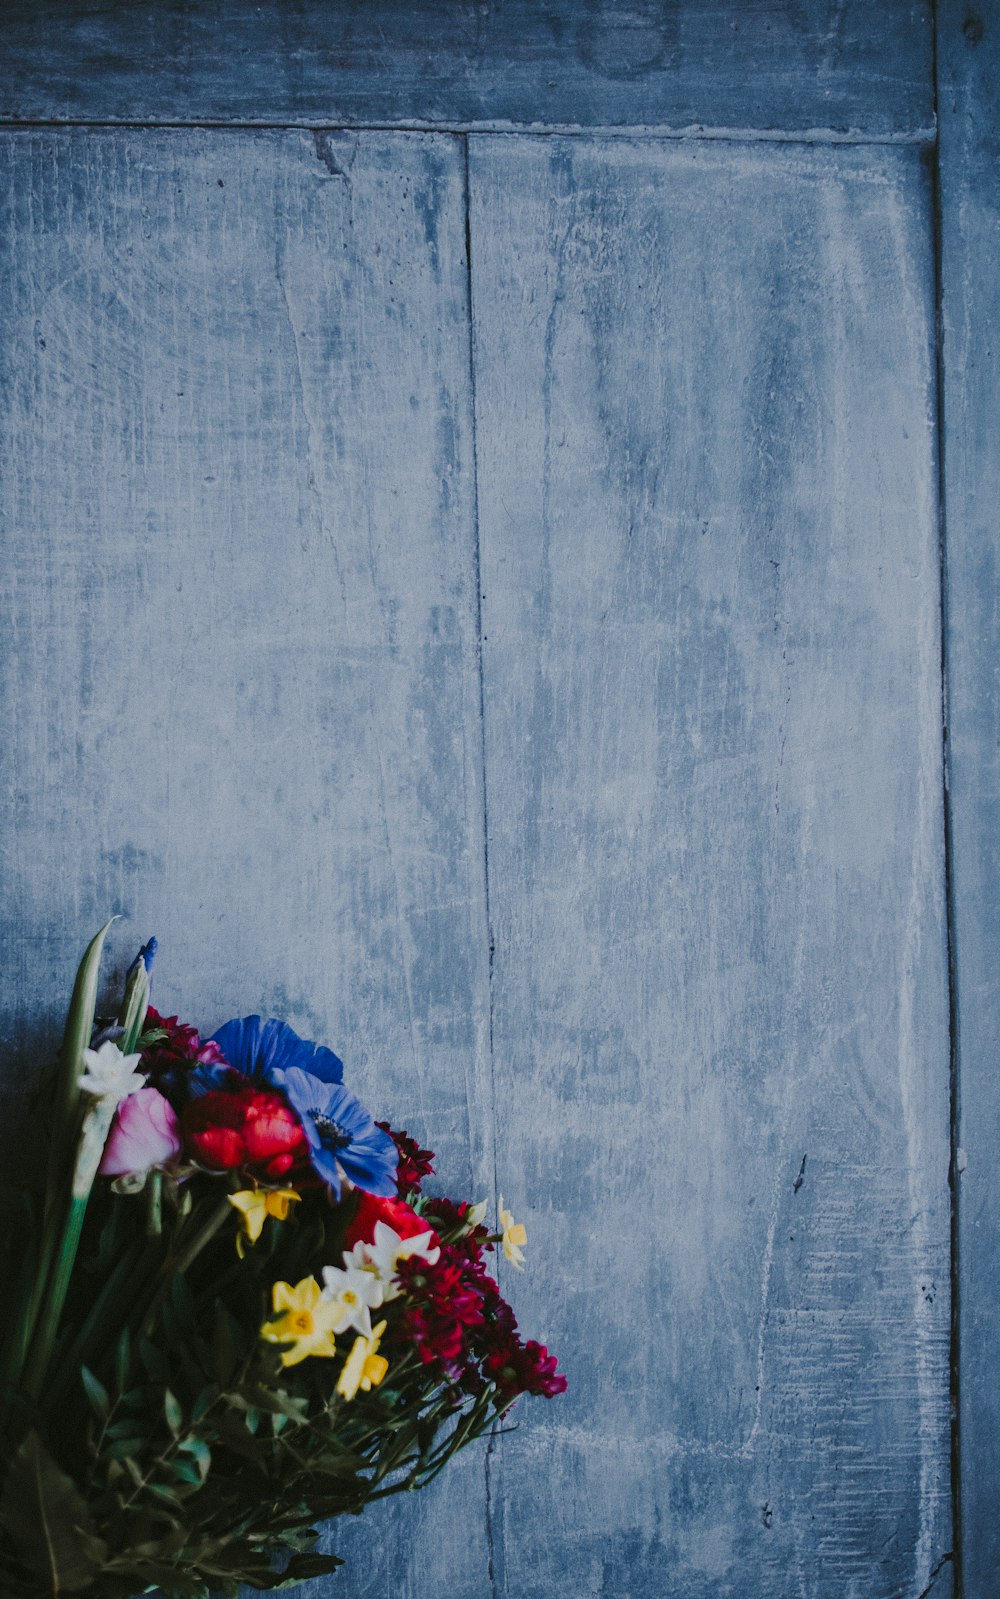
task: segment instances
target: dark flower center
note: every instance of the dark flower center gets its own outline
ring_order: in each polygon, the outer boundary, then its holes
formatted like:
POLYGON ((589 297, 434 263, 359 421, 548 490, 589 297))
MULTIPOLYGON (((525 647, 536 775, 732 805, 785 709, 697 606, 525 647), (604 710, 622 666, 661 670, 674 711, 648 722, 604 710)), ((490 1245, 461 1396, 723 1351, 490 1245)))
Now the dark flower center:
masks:
POLYGON ((314 1124, 324 1146, 335 1151, 347 1147, 352 1141, 351 1135, 342 1128, 334 1119, 315 1108, 311 1108, 308 1113, 314 1124))

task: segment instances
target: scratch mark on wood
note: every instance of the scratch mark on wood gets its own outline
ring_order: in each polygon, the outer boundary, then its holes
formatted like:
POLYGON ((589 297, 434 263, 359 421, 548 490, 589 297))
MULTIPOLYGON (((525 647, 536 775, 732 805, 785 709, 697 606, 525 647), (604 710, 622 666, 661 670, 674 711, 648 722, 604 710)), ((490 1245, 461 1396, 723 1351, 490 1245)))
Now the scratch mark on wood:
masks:
POLYGON ((330 137, 326 132, 316 130, 313 135, 315 152, 318 159, 331 177, 346 180, 348 176, 347 172, 335 162, 330 137))

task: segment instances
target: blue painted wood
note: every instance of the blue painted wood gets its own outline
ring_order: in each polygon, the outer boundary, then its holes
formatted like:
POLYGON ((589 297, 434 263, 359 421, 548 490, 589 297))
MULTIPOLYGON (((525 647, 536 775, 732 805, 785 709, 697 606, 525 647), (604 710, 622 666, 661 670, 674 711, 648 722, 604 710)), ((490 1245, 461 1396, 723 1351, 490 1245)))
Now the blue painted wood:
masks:
POLYGON ((471 143, 472 217, 495 1070, 499 1183, 527 1224, 533 1274, 510 1284, 517 1308, 563 1353, 572 1389, 494 1459, 498 1591, 524 1599, 754 1596, 855 1599, 949 1591, 949 1370, 948 1015, 941 792, 939 589, 933 429, 933 276, 929 182, 916 152, 475 137, 471 143))
POLYGON ((933 126, 932 35, 927 0, 640 0, 301 0, 178 0, 94 6, 89 0, 7 0, 0 35, 0 114, 13 120, 307 123, 320 125, 549 126, 749 129, 891 137, 926 136, 933 126))
MULTIPOLYGON (((0 138, 0 218, 5 290, 0 310, 0 525, 5 559, 0 614, 5 777, 0 804, 4 891, 0 935, 3 1077, 15 1094, 38 1068, 30 1045, 56 1036, 83 939, 113 910, 128 918, 112 937, 118 968, 153 930, 162 941, 153 999, 205 1027, 259 1008, 338 1048, 363 1099, 437 1149, 448 1186, 481 1196, 490 1178, 481 746, 462 148, 450 137, 235 135, 34 132, 0 138)), ((331 1540, 352 1562, 336 1589, 347 1597, 440 1593, 482 1599, 488 1559, 485 1519, 464 1509, 484 1499, 481 1453, 426 1493, 335 1527, 331 1540)))
POLYGON ((995 1592, 1000 1561, 1000 1402, 997 1373, 1000 1327, 1000 1188, 996 1179, 1000 1123, 997 1063, 1000 1052, 1000 917, 996 889, 1000 859, 1000 692, 997 681, 1000 616, 998 612, 1000 465, 995 422, 1000 394, 1000 355, 995 344, 1000 302, 996 268, 1000 215, 997 168, 1000 121, 1000 6, 944 3, 939 15, 944 393, 944 491, 947 594, 948 761, 952 835, 956 1048, 959 1083, 959 1302, 961 1517, 966 1592, 972 1599, 995 1592))
MULTIPOLYGON (((212 1026, 231 1008, 271 1008, 343 1050, 360 1091, 440 1149, 442 1173, 482 1194, 498 1183, 529 1227, 531 1274, 508 1284, 528 1331, 550 1337, 572 1376, 568 1400, 527 1409, 517 1439, 467 1459, 430 1494, 383 1506, 332 1540, 352 1556, 344 1596, 546 1599, 586 1595, 840 1599, 948 1591, 948 1059, 944 957, 928 190, 916 152, 648 140, 475 138, 471 147, 482 578, 478 596, 462 142, 445 136, 136 131, 4 133, 0 526, 6 554, 0 696, 9 730, 1 805, 4 1108, 19 1115, 34 1049, 54 1036, 80 938, 111 904, 134 916, 115 938, 118 963, 154 928, 164 943, 156 999, 212 1026), (482 606, 491 933, 487 929, 477 604, 482 606)), ((462 7, 255 6, 233 0, 225 24, 205 5, 15 7, 5 17, 5 116, 349 122, 742 128, 911 141, 931 125, 927 8, 912 4, 462 7)), ((988 146, 965 100, 944 127, 977 179, 953 188, 952 368, 975 462, 982 388, 961 388, 981 311, 966 280, 989 241, 988 146)), ((970 628, 951 634, 968 806, 993 757, 981 693, 990 575, 978 510, 954 567, 970 628)), ((981 805, 963 844, 975 1056, 971 1109, 985 1137, 996 1121, 974 1009, 995 943, 976 878, 991 845, 981 805)), ((969 1449, 985 1445, 993 1295, 970 1303, 969 1449)), ((986 1181, 969 1212, 977 1270, 993 1268, 986 1181)), ((943 40, 957 92, 989 96, 943 40)), ((986 1526, 990 1471, 965 1520, 986 1526)))

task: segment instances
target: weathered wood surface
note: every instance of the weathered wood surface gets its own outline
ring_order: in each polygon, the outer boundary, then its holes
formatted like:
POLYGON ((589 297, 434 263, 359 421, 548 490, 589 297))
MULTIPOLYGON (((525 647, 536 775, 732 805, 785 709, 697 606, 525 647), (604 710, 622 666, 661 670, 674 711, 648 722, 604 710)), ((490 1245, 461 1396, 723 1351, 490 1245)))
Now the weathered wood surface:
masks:
POLYGON ((996 417, 1000 406, 1000 284, 996 273, 1000 240, 1000 5, 968 7, 946 1, 939 16, 944 392, 944 492, 947 604, 948 757, 952 828, 956 1064, 959 1078, 959 1335, 961 1506, 966 1591, 970 1599, 995 1593, 1000 1569, 1000 1386, 997 1381, 1000 1338, 1000 1183, 997 1175, 1000 1144, 1000 902, 997 891, 1000 854, 1000 539, 998 535, 1000 472, 996 417))
POLYGON ((498 1451, 494 1484, 499 1591, 521 1599, 648 1598, 883 1599, 949 1591, 949 1395, 948 1019, 940 761, 939 584, 933 438, 933 284, 929 184, 916 152, 485 138, 471 140, 473 272, 499 1186, 525 1209, 534 1271, 513 1285, 515 1302, 565 1356, 572 1390, 498 1451))
MULTIPOLYGON (((51 134, 0 138, 5 297, 0 305, 0 527, 4 546, 0 670, 5 772, 0 823, 4 892, 0 947, 6 1084, 31 1071, 38 1032, 56 1036, 83 938, 113 909, 131 917, 113 937, 119 963, 153 930, 162 942, 154 998, 207 1027, 259 1007, 338 1047, 361 1096, 437 1148, 454 1187, 485 1193, 488 1176, 487 966, 463 158, 454 138, 360 135, 316 143, 311 134, 51 134)), ((488 1558, 484 1519, 463 1509, 483 1496, 483 1461, 474 1457, 429 1493, 337 1527, 332 1542, 352 1557, 344 1594, 482 1597, 488 1558)))
POLYGON ((294 5, 282 0, 159 0, 153 5, 75 0, 8 0, 0 27, 0 115, 9 120, 297 123, 324 125, 549 126, 743 129, 914 137, 933 127, 932 36, 929 0, 657 0, 312 0, 294 5))

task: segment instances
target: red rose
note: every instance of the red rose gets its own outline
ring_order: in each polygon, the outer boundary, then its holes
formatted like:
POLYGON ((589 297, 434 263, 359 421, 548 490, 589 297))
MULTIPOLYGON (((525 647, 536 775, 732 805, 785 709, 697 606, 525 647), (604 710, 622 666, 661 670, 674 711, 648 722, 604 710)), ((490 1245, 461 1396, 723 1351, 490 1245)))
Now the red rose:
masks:
POLYGON ((345 1237, 345 1248, 351 1249, 356 1243, 373 1243, 376 1222, 381 1221, 394 1230, 403 1239, 431 1231, 431 1245, 439 1242, 428 1220, 417 1215, 409 1205, 398 1199, 379 1197, 358 1190, 358 1203, 345 1237))
POLYGON ((274 1177, 286 1174, 307 1144, 301 1125, 287 1102, 278 1093, 247 1087, 234 1091, 216 1090, 188 1103, 182 1114, 182 1125, 187 1152, 197 1163, 213 1171, 223 1171, 245 1166, 262 1168, 265 1176, 274 1177))

